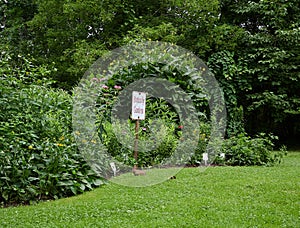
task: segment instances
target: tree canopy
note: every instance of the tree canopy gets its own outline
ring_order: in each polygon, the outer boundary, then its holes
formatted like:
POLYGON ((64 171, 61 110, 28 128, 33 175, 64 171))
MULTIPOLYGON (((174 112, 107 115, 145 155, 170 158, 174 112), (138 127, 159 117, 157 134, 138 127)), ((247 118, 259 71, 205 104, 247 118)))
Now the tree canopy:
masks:
POLYGON ((235 0, 193 0, 189 1, 177 0, 170 1, 166 0, 144 1, 138 0, 50 0, 46 1, 40 0, 0 0, 0 47, 10 53, 11 63, 18 65, 18 55, 22 55, 40 65, 53 69, 48 77, 56 81, 53 86, 69 90, 76 84, 91 64, 98 58, 108 51, 134 40, 139 41, 148 39, 174 43, 191 51, 208 63, 224 91, 229 115, 228 130, 228 136, 244 130, 252 134, 259 132, 273 132, 284 138, 300 136, 299 116, 300 112, 300 46, 300 5, 298 0, 235 0))

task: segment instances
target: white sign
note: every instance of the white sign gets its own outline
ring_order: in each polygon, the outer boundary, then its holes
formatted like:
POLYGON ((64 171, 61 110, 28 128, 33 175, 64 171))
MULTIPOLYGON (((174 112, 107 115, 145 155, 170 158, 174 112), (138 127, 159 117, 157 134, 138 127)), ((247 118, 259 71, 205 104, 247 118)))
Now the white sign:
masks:
POLYGON ((208 157, 208 153, 203 153, 203 158, 205 166, 207 166, 208 157))
POLYGON ((141 92, 133 91, 132 96, 132 119, 137 120, 143 120, 145 119, 145 115, 146 97, 146 93, 141 92))
POLYGON ((114 162, 111 162, 110 165, 113 171, 114 175, 115 176, 116 176, 116 172, 117 170, 114 162))
POLYGON ((204 161, 208 161, 208 153, 203 153, 203 159, 204 161))

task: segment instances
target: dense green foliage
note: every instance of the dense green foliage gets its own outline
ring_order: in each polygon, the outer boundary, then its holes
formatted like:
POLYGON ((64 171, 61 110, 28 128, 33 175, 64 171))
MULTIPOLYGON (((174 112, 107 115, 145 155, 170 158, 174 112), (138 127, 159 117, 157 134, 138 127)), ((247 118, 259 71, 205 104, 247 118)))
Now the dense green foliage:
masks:
MULTIPOLYGON (((189 50, 205 61, 215 76, 223 90, 228 114, 226 140, 223 149, 227 155, 225 163, 232 165, 265 165, 279 160, 270 152, 274 145, 262 137, 255 137, 261 132, 278 134, 280 144, 299 138, 300 134, 300 56, 300 6, 297 0, 238 0, 193 0, 189 1, 177 0, 173 1, 165 0, 145 1, 137 0, 47 0, 0 0, 0 108, 1 133, 0 155, 1 201, 13 201, 24 202, 35 198, 68 196, 99 184, 97 177, 92 174, 80 155, 72 135, 71 123, 72 101, 70 94, 90 65, 108 51, 132 42, 149 40, 173 43, 189 50)), ((175 83, 190 94, 201 119, 198 148, 190 163, 195 164, 200 163, 210 136, 210 127, 208 105, 201 92, 189 87, 185 78, 174 68, 163 72, 159 65, 137 65, 124 70, 108 83, 109 89, 100 103, 107 113, 104 119, 99 120, 99 135, 111 154, 123 161, 125 154, 129 158, 130 151, 117 142, 109 118, 109 113, 118 90, 112 88, 116 85, 124 87, 141 77, 146 77, 152 74, 162 75, 170 81, 175 83)), ((165 118, 166 127, 161 134, 166 133, 166 141, 150 154, 141 154, 140 166, 148 166, 159 162, 170 155, 177 144, 180 134, 180 123, 171 106, 163 101, 148 99, 149 115, 165 118)), ((151 120, 142 122, 141 136, 147 138, 151 120)), ((137 162, 129 159, 128 164, 137 162)))
POLYGON ((54 66, 59 70, 51 72, 50 77, 56 80, 56 86, 69 89, 80 79, 87 68, 99 57, 106 52, 134 40, 156 40, 175 43, 192 51, 201 58, 208 63, 224 90, 229 114, 228 131, 229 136, 242 132, 244 127, 252 135, 259 132, 272 132, 284 139, 299 136, 299 36, 299 21, 300 9, 297 0, 278 0, 272 1, 268 0, 236 1, 229 0, 211 1, 195 0, 191 1, 160 1, 144 2, 139 0, 131 1, 104 1, 100 0, 78 1, 59 1, 55 0, 43 1, 36 0, 16 1, 7 1, 1 0, 0 17, 1 27, 0 32, 1 42, 6 44, 16 53, 31 54, 42 64, 54 66))
POLYGON ((117 160, 127 165, 133 166, 135 164, 141 167, 149 167, 160 164, 164 159, 171 156, 176 148, 179 138, 180 130, 180 126, 176 123, 178 119, 176 112, 171 112, 167 103, 158 99, 152 98, 147 99, 147 119, 140 121, 138 130, 139 138, 139 143, 141 148, 148 148, 148 149, 140 150, 138 158, 136 162, 133 156, 133 151, 132 147, 134 143, 133 138, 135 130, 135 121, 129 121, 127 125, 113 125, 108 121, 104 121, 102 116, 99 114, 99 135, 107 149, 109 154, 113 155, 117 160), (153 126, 156 117, 161 119, 160 128, 153 126), (127 147, 121 143, 116 135, 121 136, 124 142, 131 147, 127 147), (124 130, 129 127, 129 134, 124 130), (141 145, 145 140, 147 140, 147 144, 141 145))
MULTIPOLYGON (((128 125, 113 125, 103 116, 101 110, 98 117, 99 135, 107 149, 109 154, 113 156, 119 161, 131 166, 136 164, 140 167, 146 168, 158 165, 166 158, 172 156, 175 150, 178 145, 178 141, 181 135, 181 126, 178 121, 179 119, 175 112, 170 110, 170 106, 164 101, 152 98, 147 98, 147 119, 140 121, 139 136, 139 143, 143 143, 146 139, 151 147, 159 143, 158 147, 149 151, 142 149, 139 153, 138 159, 136 162, 133 156, 133 151, 132 147, 125 147, 128 145, 133 145, 133 139, 131 136, 135 131, 135 122, 129 120, 128 125), (152 125, 155 118, 160 118, 163 128, 156 128, 152 125), (130 135, 123 130, 129 127, 130 135), (122 137, 123 142, 121 143, 117 135, 122 137), (150 138, 152 133, 156 134, 154 138, 150 138), (124 141, 126 145, 123 145, 124 141)), ((281 162, 283 156, 286 152, 285 147, 281 147, 281 151, 274 152, 275 145, 274 144, 279 138, 271 135, 269 136, 262 134, 252 138, 243 134, 242 133, 225 140, 219 153, 225 153, 225 159, 218 156, 214 158, 213 164, 220 165, 237 165, 241 166, 260 165, 266 165, 270 166, 281 162)), ((186 165, 197 166, 204 162, 202 156, 206 151, 210 135, 210 129, 211 127, 207 121, 202 121, 200 125, 199 140, 195 153, 186 165)), ((111 110, 111 106, 116 98, 116 88, 105 87, 104 91, 107 95, 102 97, 102 104, 106 104, 105 111, 111 110)), ((180 156, 173 161, 173 164, 182 165, 180 156)))
POLYGON ((237 166, 264 165, 272 165, 275 163, 279 163, 282 161, 282 157, 286 154, 286 150, 284 146, 278 151, 274 152, 274 141, 277 137, 271 135, 267 136, 263 134, 252 138, 243 134, 239 134, 228 139, 223 143, 221 152, 225 154, 225 158, 217 157, 213 163, 218 164, 237 166))
POLYGON ((220 68, 228 82, 232 81, 231 86, 234 85, 232 91, 239 104, 243 105, 245 114, 246 123, 246 127, 250 133, 267 130, 283 137, 294 137, 299 134, 299 95, 300 43, 300 11, 299 2, 295 0, 284 1, 284 0, 239 1, 237 2, 225 0, 221 2, 221 17, 220 22, 243 29, 243 34, 241 37, 241 42, 237 48, 230 50, 230 55, 226 55, 218 60, 220 68))
MULTIPOLYGON (((120 72, 112 77, 106 84, 102 84, 102 88, 97 105, 98 109, 98 133, 109 153, 114 156, 117 160, 131 166, 136 164, 140 167, 151 167, 159 164, 165 159, 171 157, 178 146, 178 143, 182 135, 181 128, 185 128, 181 124, 179 116, 169 103, 161 99, 151 97, 147 99, 146 119, 140 121, 139 136, 139 143, 143 145, 143 141, 150 139, 147 143, 155 149, 148 151, 146 146, 142 147, 137 162, 133 157, 133 137, 135 130, 135 121, 130 120, 124 125, 114 125, 109 122, 111 116, 113 105, 115 105, 120 91, 133 81, 151 75, 156 77, 169 78, 176 84, 181 86, 188 94, 198 94, 191 97, 196 105, 199 121, 199 141, 194 154, 188 161, 188 165, 196 166, 202 164, 203 160, 202 156, 206 151, 211 135, 211 126, 208 120, 209 111, 207 111, 207 99, 201 95, 202 91, 196 91, 193 86, 189 83, 189 75, 184 76, 181 72, 175 69, 171 70, 167 66, 156 64, 138 64, 138 65, 120 72), (152 126, 155 119, 160 119, 162 124, 160 128, 152 126), (122 137, 122 144, 120 141, 118 137, 122 137), (151 138, 151 133, 156 136, 151 138), (127 128, 131 129, 126 133, 127 128), (156 149, 155 145, 159 145, 156 149)), ((262 134, 252 139, 244 133, 236 134, 243 131, 243 127, 237 125, 240 124, 239 119, 233 121, 237 126, 232 126, 232 137, 226 140, 219 152, 227 154, 223 160, 217 155, 212 162, 215 164, 232 165, 273 165, 281 161, 285 148, 282 148, 282 152, 273 152, 275 146, 273 141, 279 138, 272 136, 266 137, 262 134)), ((172 161, 172 165, 185 165, 181 163, 182 157, 179 157, 172 161)), ((120 110, 127 110, 126 101, 123 101, 125 107, 121 106, 120 110)), ((93 78, 94 83, 101 83, 97 78, 93 78)), ((217 140, 210 143, 219 143, 217 140)), ((130 94, 122 95, 126 97, 130 94)))
POLYGON ((2 52, 2 57, 1 68, 2 72, 0 88, 0 106, 1 110, 0 119, 0 149, 0 204, 23 203, 40 200, 58 198, 74 195, 85 190, 98 186, 102 183, 101 179, 95 174, 85 162, 78 150, 72 132, 71 122, 72 106, 72 100, 70 95, 63 91, 49 88, 47 84, 52 83, 45 78, 50 72, 47 68, 35 66, 28 58, 22 56, 18 56, 19 61, 23 64, 22 69, 18 69, 13 63, 8 53, 2 52), (32 82, 31 80, 36 80, 40 85, 32 82), (32 77, 25 77, 32 73, 32 77))

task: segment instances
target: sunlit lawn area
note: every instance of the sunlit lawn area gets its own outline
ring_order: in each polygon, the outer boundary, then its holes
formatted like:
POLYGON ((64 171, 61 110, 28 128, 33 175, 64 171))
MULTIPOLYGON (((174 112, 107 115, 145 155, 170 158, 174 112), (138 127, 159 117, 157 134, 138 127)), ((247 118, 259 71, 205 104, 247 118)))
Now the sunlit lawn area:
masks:
MULTIPOLYGON (((0 209, 0 227, 300 227, 300 152, 290 152, 280 165, 272 167, 210 167, 203 171, 198 168, 187 168, 182 170, 176 175, 176 179, 169 180, 149 187, 132 187, 111 183, 92 191, 79 196, 43 203, 33 206, 25 206, 0 209)), ((131 176, 133 178, 143 178, 131 176)))

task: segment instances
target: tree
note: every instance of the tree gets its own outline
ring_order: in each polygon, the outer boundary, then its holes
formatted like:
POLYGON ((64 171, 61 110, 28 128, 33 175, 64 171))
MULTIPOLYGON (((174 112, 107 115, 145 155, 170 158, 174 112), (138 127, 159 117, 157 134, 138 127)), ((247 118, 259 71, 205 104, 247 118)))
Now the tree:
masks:
MULTIPOLYGON (((26 28, 28 36, 26 45, 21 45, 23 42, 21 36, 17 36, 16 43, 19 50, 25 54, 30 53, 43 64, 52 64, 54 61, 58 70, 52 77, 60 83, 57 84, 61 87, 70 89, 78 80, 90 65, 107 50, 111 50, 124 44, 124 37, 130 37, 133 31, 139 33, 148 30, 153 30, 152 34, 145 34, 146 38, 152 38, 159 40, 174 41, 181 46, 191 49, 201 57, 205 56, 210 45, 210 32, 218 18, 218 1, 193 0, 188 2, 180 0, 175 1, 159 0, 148 2, 137 0, 133 1, 125 0, 118 0, 113 2, 106 0, 69 1, 55 0, 44 1, 38 0, 27 0, 28 4, 33 4, 34 7, 29 17, 24 20, 15 23, 11 28, 16 28, 17 24, 26 28), (173 28, 171 34, 167 34, 169 28, 173 28), (163 38, 171 35, 173 39, 163 38)), ((12 34, 10 30, 6 26, 5 30, 6 34, 12 34)))
POLYGON ((300 82, 299 65, 300 43, 300 6, 297 0, 286 1, 282 0, 263 0, 241 1, 221 0, 221 22, 242 28, 245 31, 241 42, 235 51, 235 58, 237 62, 247 66, 247 70, 237 71, 238 75, 237 77, 251 85, 251 90, 245 93, 244 87, 238 88, 237 96, 245 108, 245 116, 247 129, 253 133, 260 131, 270 131, 284 137, 299 134, 300 82))
POLYGON ((299 134, 299 82, 300 7, 297 0, 241 0, 237 1, 231 0, 194 0, 188 1, 178 0, 174 1, 162 0, 149 1, 133 0, 83 0, 71 1, 54 0, 44 1, 40 0, 12 1, 2 0, 0 8, 0 32, 1 42, 8 46, 15 53, 10 56, 16 56, 20 53, 25 56, 29 54, 41 64, 50 65, 58 69, 52 72, 51 77, 57 81, 56 86, 70 90, 78 81, 92 63, 106 52, 134 40, 157 40, 175 43, 192 51, 209 64, 223 88, 227 102, 231 133, 241 131, 245 123, 246 130, 252 133, 263 131, 270 131, 283 136, 299 134))

